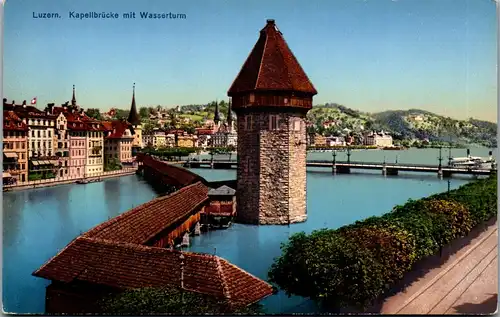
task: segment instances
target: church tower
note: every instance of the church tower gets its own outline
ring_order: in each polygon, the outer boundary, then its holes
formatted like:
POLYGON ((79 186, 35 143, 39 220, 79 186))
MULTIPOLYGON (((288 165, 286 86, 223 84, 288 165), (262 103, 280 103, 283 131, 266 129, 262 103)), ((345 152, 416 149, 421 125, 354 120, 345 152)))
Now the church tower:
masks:
POLYGON ((215 106, 214 121, 216 129, 217 132, 220 128, 220 122, 221 124, 219 109, 218 105, 218 101, 216 99, 215 106))
POLYGON ((234 120, 232 112, 232 107, 231 100, 229 100, 228 107, 227 120, 226 118, 227 123, 227 127, 228 131, 226 132, 233 133, 234 131, 234 120))
POLYGON ((77 104, 75 92, 75 85, 73 85, 73 93, 71 102, 71 106, 74 108, 76 108, 77 104))
POLYGON ((317 92, 283 38, 282 34, 277 28, 274 20, 267 20, 267 24, 260 32, 259 38, 228 92, 228 96, 232 98, 232 107, 237 116, 238 149, 237 194, 238 221, 256 224, 287 224, 307 220, 306 206, 306 114, 312 107, 312 99, 317 92))
POLYGON ((136 107, 135 96, 135 82, 133 85, 133 93, 131 107, 127 121, 131 124, 132 124, 134 132, 134 139, 132 145, 132 146, 137 148, 141 148, 143 147, 142 136, 142 127, 139 115, 138 114, 136 107))

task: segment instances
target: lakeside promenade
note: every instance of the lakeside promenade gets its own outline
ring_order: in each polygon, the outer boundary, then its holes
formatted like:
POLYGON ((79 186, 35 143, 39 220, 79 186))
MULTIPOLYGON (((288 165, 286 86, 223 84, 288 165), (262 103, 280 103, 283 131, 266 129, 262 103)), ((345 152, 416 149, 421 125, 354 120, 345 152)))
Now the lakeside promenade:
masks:
POLYGON ((137 167, 129 167, 119 170, 111 171, 100 173, 93 174, 86 177, 68 177, 39 180, 24 182, 19 182, 15 184, 11 185, 3 185, 3 191, 9 191, 30 189, 46 187, 50 187, 60 185, 76 183, 78 181, 83 181, 94 182, 109 178, 132 175, 137 171, 137 167))
POLYGON ((417 277, 410 285, 403 290, 385 299, 379 308, 380 314, 401 314, 405 315, 422 314, 492 314, 497 311, 498 299, 498 226, 497 219, 492 219, 485 227, 477 229, 471 235, 453 243, 444 250, 442 255, 435 256, 427 261, 429 268, 421 267, 416 271, 425 272, 422 276, 417 277), (440 266, 432 262, 440 262, 440 266))

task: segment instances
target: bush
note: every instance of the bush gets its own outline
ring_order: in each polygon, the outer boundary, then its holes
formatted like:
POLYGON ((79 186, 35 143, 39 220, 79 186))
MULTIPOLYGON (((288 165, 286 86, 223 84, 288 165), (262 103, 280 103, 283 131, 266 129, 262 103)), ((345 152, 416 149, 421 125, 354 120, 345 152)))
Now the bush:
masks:
POLYGON ((488 220, 497 214, 497 183, 495 175, 488 178, 470 183, 448 193, 439 194, 416 201, 410 199, 404 206, 396 206, 391 212, 379 217, 372 217, 335 230, 322 229, 314 232, 310 235, 299 233, 291 237, 287 243, 282 244, 282 255, 275 260, 269 272, 270 281, 276 284, 288 294, 309 297, 321 303, 339 307, 351 306, 366 307, 371 304, 406 273, 411 270, 415 262, 433 254, 454 239, 465 236, 476 225, 488 220))
POLYGON ((175 288, 142 288, 136 289, 128 290, 118 294, 111 294, 102 299, 99 304, 103 313, 115 315, 135 315, 152 314, 156 315, 163 314, 188 315, 211 314, 238 313, 261 313, 262 306, 257 305, 236 309, 232 309, 225 301, 197 293, 185 291, 175 288))

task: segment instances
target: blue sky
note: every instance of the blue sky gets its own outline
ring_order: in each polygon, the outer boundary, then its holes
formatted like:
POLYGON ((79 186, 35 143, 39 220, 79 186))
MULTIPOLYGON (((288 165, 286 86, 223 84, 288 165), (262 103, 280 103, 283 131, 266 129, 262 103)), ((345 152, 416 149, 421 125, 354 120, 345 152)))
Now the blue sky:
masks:
POLYGON ((139 106, 196 104, 218 99, 227 99, 226 93, 256 41, 268 18, 275 19, 287 42, 318 91, 313 103, 336 102, 352 108, 372 112, 394 109, 419 108, 458 118, 474 117, 496 121, 497 107, 496 47, 497 33, 496 6, 493 0, 258 0, 251 1, 203 0, 168 1, 162 0, 132 1, 128 0, 7 0, 4 9, 4 95, 10 100, 22 101, 37 96, 40 107, 48 102, 62 103, 71 98, 72 84, 76 85, 78 103, 86 108, 93 107, 107 109, 111 107, 128 108, 130 104, 132 84, 136 82, 136 97, 139 106), (84 12, 115 12, 120 14, 131 11, 167 12, 187 14, 184 20, 119 19, 115 20, 69 20, 69 11, 84 12), (61 19, 33 19, 33 12, 60 13, 61 19))

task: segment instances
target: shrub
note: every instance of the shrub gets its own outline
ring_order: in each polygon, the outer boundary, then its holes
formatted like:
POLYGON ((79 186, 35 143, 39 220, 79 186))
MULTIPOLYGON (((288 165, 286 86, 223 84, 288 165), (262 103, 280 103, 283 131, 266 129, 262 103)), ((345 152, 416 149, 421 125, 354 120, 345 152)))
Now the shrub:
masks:
POLYGON ((231 309, 225 301, 197 293, 185 291, 175 288, 152 288, 131 289, 118 294, 111 294, 100 300, 99 305, 103 313, 115 315, 135 315, 152 314, 156 315, 163 314, 189 315, 208 314, 243 313, 261 313, 262 306, 254 305, 238 309, 231 309))
POLYGON ((270 281, 278 285, 289 295, 296 295, 310 297, 324 304, 339 306, 351 306, 366 307, 382 294, 395 282, 401 279, 412 267, 415 262, 435 253, 446 244, 469 233, 472 227, 489 219, 497 214, 497 188, 496 177, 492 176, 490 178, 470 183, 448 193, 439 194, 419 200, 410 200, 404 205, 395 207, 391 212, 379 217, 372 217, 335 230, 318 230, 309 235, 302 233, 296 234, 286 243, 282 244, 282 255, 275 260, 269 272, 270 281))

